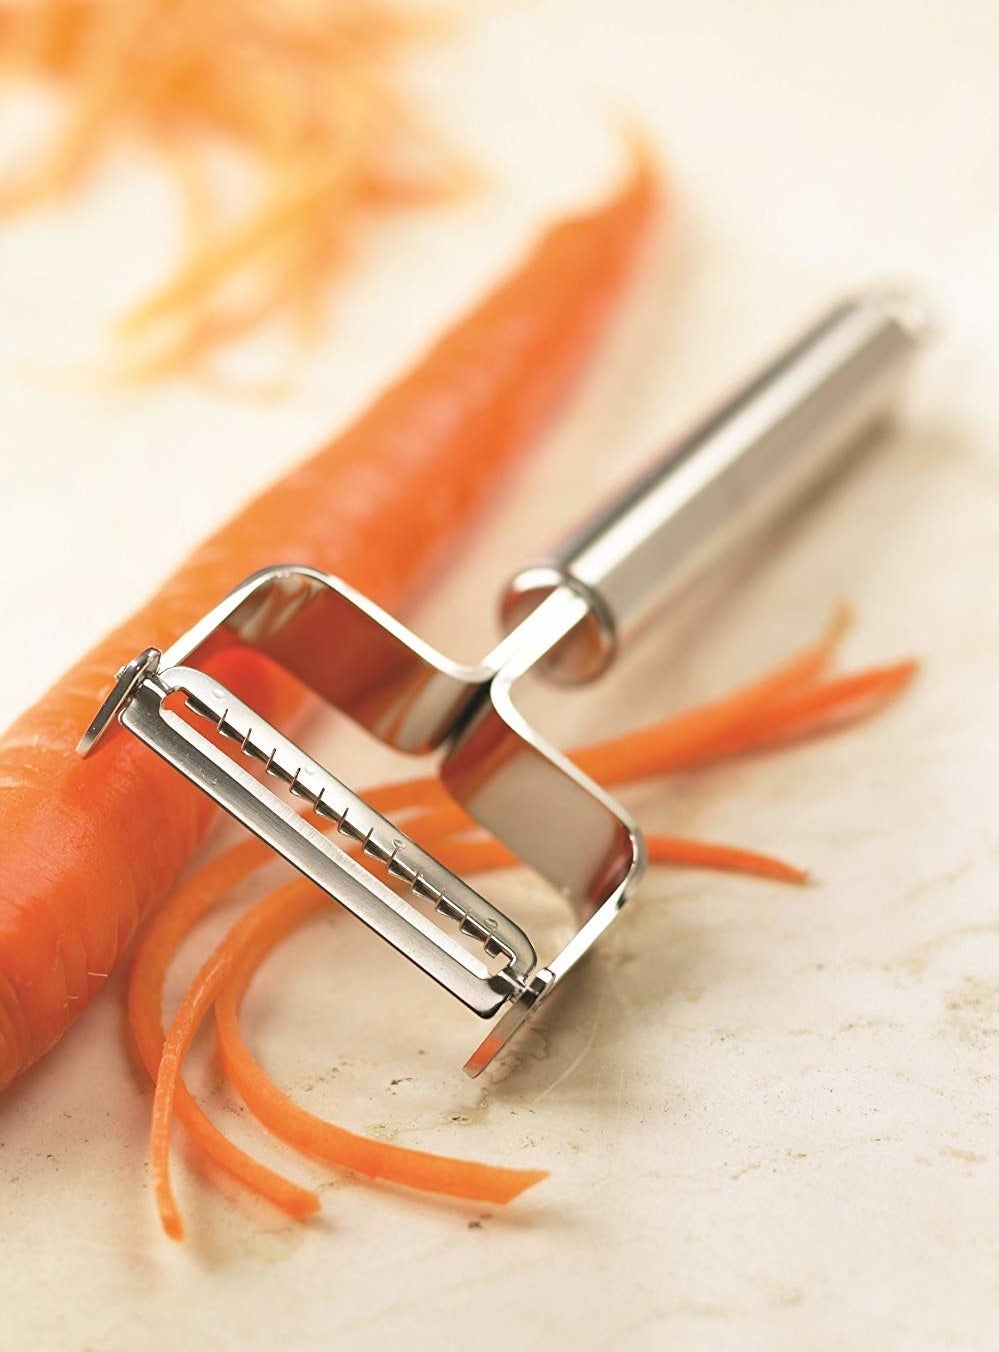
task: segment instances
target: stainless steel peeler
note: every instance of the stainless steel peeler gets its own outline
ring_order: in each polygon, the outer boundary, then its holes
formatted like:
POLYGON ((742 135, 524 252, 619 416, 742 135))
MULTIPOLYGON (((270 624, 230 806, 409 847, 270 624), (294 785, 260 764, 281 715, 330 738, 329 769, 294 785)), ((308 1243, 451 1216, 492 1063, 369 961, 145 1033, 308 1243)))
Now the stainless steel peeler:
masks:
POLYGON ((621 806, 526 724, 515 703, 517 682, 536 667, 567 683, 591 680, 607 667, 619 645, 738 538, 761 526, 820 480, 888 414, 923 331, 920 307, 909 295, 874 290, 840 304, 650 467, 644 475, 544 561, 522 570, 508 590, 502 610, 510 631, 478 667, 455 664, 339 579, 295 564, 267 568, 251 576, 163 654, 150 648, 123 668, 79 746, 86 755, 115 719, 477 1014, 496 1021, 464 1067, 472 1077, 480 1073, 614 920, 639 882, 645 864, 642 833, 621 806), (449 794, 486 828, 559 890, 580 922, 574 938, 542 965, 525 931, 201 668, 208 658, 233 641, 256 647, 385 743, 407 753, 442 752, 440 774, 449 794), (340 847, 341 836, 384 867, 384 881, 340 847), (249 759, 228 756, 205 734, 211 723, 249 759), (252 761, 267 772, 260 780, 250 773, 252 761))

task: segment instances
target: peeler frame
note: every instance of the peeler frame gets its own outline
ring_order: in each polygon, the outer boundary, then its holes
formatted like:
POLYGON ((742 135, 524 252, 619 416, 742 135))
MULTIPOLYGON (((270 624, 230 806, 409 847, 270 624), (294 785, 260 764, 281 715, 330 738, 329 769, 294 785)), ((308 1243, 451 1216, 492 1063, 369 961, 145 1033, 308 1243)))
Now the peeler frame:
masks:
POLYGON ((477 667, 454 663, 345 583, 308 567, 284 566, 263 569, 246 580, 165 653, 148 649, 123 669, 80 745, 87 754, 116 720, 198 786, 209 792, 223 808, 484 1019, 510 1006, 464 1068, 477 1076, 538 1003, 608 927, 638 883, 646 862, 641 833, 620 806, 523 720, 512 701, 515 682, 590 614, 584 600, 568 588, 548 599, 477 667), (580 929, 553 961, 540 968, 533 942, 519 926, 435 859, 204 669, 234 644, 253 645, 386 744, 416 755, 448 746, 441 777, 453 797, 556 886, 576 912, 580 929), (446 931, 357 862, 319 827, 330 824, 421 899, 500 964, 478 961, 446 931), (503 807, 522 793, 538 792, 586 827, 587 849, 568 835, 560 845, 530 837, 531 814, 503 807), (198 723, 203 718, 288 790, 284 797, 232 759, 198 723), (483 757, 488 757, 493 799, 497 778, 503 781, 502 803, 482 804, 483 757), (173 699, 178 696, 198 718, 183 717, 173 699), (364 653, 363 678, 355 657, 364 653))

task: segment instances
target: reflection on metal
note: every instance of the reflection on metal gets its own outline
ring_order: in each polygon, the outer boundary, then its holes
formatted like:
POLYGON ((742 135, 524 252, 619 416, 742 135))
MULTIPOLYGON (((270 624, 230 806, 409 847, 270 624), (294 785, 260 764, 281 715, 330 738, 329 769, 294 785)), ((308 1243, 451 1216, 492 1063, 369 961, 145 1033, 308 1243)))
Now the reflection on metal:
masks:
POLYGON ((645 860, 641 833, 624 810, 526 723, 515 704, 517 682, 537 668, 563 681, 588 681, 608 664, 621 641, 679 593, 728 546, 815 486, 888 411, 922 332, 913 301, 897 294, 873 292, 839 306, 673 449, 549 559, 524 571, 510 587, 504 609, 513 628, 479 667, 454 664, 340 580, 301 566, 270 567, 249 578, 163 655, 149 649, 126 666, 79 744, 86 755, 116 720, 141 739, 300 870, 481 1017, 500 1015, 464 1069, 478 1075, 616 917, 641 878, 645 860), (257 649, 388 745, 410 754, 441 751, 441 779, 453 800, 559 890, 579 922, 574 938, 542 966, 525 931, 210 675, 220 653, 236 644, 257 649), (364 867, 337 843, 342 836, 380 866, 384 878, 364 867))

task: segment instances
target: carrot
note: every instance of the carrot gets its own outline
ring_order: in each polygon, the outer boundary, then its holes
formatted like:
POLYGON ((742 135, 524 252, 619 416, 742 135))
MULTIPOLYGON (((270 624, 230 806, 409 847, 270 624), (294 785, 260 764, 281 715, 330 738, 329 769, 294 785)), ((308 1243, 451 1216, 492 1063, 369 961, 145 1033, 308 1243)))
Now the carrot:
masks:
MULTIPOLYGON (((624 185, 598 207, 553 226, 510 278, 459 323, 344 434, 249 505, 193 555, 143 608, 86 656, 0 739, 0 1089, 53 1045, 113 971, 144 916, 161 902, 212 822, 208 800, 133 739, 119 735, 87 762, 80 762, 73 748, 116 668, 147 645, 165 646, 247 574, 266 564, 288 559, 337 573, 396 610, 439 568, 475 512, 486 506, 503 474, 539 433, 582 364, 618 291, 656 198, 655 174, 638 156, 624 185), (421 500, 421 530, 411 530, 412 503, 421 500)), ((253 653, 236 653, 214 671, 267 717, 280 720, 297 704, 301 692, 288 678, 253 653)))

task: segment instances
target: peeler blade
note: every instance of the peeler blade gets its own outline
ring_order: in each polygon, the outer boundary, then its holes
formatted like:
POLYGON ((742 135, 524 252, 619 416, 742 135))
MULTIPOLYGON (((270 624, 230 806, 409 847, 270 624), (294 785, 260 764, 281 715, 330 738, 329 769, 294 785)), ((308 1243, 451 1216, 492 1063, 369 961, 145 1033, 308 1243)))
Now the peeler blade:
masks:
POLYGON ((210 676, 193 668, 177 667, 141 682, 120 718, 124 726, 209 795, 229 813, 480 1016, 489 1017, 524 988, 537 963, 537 954, 524 931, 457 875, 443 866, 403 831, 210 676), (284 798, 233 759, 207 735, 208 726, 237 744, 240 751, 288 791, 284 798), (482 956, 477 957, 413 903, 420 898, 457 933, 471 941, 482 956), (352 844, 356 852, 384 869, 384 882, 339 843, 337 836, 352 844), (397 894, 388 883, 402 884, 414 900, 397 894), (175 696, 195 718, 186 718, 174 707, 175 696), (293 799, 304 805, 308 816, 295 810, 293 799))

